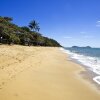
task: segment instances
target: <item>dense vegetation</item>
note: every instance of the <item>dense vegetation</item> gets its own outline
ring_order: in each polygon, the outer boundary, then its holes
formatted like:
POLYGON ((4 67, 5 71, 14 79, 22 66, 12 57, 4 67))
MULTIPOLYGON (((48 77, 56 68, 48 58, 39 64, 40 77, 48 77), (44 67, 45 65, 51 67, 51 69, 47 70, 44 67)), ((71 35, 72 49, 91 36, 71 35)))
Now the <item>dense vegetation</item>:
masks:
POLYGON ((29 26, 25 26, 21 27, 18 26, 13 23, 12 22, 13 19, 9 17, 1 17, 0 15, 0 41, 1 43, 10 44, 14 44, 29 45, 33 45, 38 46, 36 45, 43 46, 56 46, 54 47, 58 46, 57 47, 61 45, 56 41, 53 39, 51 39, 47 37, 42 36, 39 32, 40 28, 38 23, 34 20, 29 23, 29 26))

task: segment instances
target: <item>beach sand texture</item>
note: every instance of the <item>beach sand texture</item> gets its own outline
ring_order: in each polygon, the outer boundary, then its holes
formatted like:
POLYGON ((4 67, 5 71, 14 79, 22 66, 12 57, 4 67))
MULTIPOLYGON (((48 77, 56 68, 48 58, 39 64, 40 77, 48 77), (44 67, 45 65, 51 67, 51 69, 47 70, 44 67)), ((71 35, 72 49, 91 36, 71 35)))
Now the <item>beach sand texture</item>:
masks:
POLYGON ((79 74, 81 71, 85 71, 84 68, 77 64, 76 64, 68 59, 67 55, 62 52, 59 48, 43 47, 37 47, 19 46, 15 45, 13 46, 9 46, 1 45, 0 48, 0 100, 100 100, 100 95, 98 90, 96 90, 95 86, 89 82, 83 79, 82 78, 79 74))

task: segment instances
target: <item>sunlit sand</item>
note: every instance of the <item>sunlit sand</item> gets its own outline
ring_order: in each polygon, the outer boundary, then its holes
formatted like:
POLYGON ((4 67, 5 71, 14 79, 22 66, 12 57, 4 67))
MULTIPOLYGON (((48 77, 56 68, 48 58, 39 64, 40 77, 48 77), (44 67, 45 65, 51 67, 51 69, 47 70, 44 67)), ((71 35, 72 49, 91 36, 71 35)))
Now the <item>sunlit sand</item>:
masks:
POLYGON ((59 48, 49 47, 36 47, 20 46, 14 45, 16 46, 6 46, 2 45, 1 47, 0 45, 0 100, 100 100, 100 95, 98 91, 99 90, 96 90, 95 86, 86 80, 85 80, 81 77, 79 73, 82 71, 86 71, 79 65, 74 63, 68 59, 67 55, 62 52, 59 48))

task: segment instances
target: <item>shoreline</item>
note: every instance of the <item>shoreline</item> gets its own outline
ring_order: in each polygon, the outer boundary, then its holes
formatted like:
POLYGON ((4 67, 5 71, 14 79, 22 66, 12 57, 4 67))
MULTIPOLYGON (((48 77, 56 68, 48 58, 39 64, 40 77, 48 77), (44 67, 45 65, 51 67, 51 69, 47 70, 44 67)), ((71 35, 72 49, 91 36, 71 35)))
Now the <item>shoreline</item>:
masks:
POLYGON ((0 92, 0 100, 47 100, 94 100, 100 100, 100 94, 97 90, 94 85, 91 84, 86 80, 81 77, 80 72, 85 71, 85 69, 81 66, 79 64, 72 62, 74 61, 69 60, 68 55, 63 52, 58 48, 50 47, 31 47, 19 46, 16 45, 12 46, 0 46, 0 63, 2 60, 2 62, 0 66, 0 74, 1 80, 0 78, 0 83, 2 83, 0 86, 1 87, 0 92))
MULTIPOLYGON (((78 64, 83 67, 86 71, 84 71, 82 77, 83 75, 83 79, 85 76, 85 80, 86 79, 96 86, 97 89, 98 87, 100 91, 100 82, 96 79, 100 78, 100 75, 99 75, 91 70, 89 66, 82 64, 83 63, 77 60, 78 59, 71 58, 70 53, 69 55, 66 51, 66 49, 61 48, 62 51, 66 54, 68 54, 69 59, 73 62, 78 64)), ((80 74, 82 74, 81 72, 80 74)))

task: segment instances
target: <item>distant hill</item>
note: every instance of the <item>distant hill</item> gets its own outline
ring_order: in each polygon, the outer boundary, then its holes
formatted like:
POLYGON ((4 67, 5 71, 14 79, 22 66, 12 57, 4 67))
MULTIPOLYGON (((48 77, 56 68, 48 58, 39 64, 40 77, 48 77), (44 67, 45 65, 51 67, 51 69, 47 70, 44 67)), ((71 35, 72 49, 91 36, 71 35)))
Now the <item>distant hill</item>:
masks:
POLYGON ((25 26, 21 27, 17 25, 12 22, 13 20, 13 18, 9 17, 4 17, 0 16, 0 42, 3 44, 16 44, 27 45, 31 46, 29 45, 40 46, 49 46, 58 47, 62 46, 55 40, 44 36, 38 31, 40 30, 39 23, 38 23, 34 20, 32 20, 29 24, 29 26, 25 26))
POLYGON ((71 47, 74 48, 93 48, 89 46, 84 47, 74 46, 71 47))

